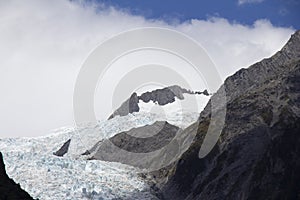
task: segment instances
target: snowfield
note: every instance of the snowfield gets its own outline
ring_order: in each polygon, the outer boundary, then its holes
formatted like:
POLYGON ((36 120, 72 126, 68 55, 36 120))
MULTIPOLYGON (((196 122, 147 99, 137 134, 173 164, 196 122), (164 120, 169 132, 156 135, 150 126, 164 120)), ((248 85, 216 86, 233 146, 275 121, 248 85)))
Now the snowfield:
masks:
POLYGON ((100 121, 96 124, 87 124, 79 128, 69 127, 58 129, 46 136, 31 138, 8 138, 0 139, 0 150, 3 154, 7 174, 33 197, 41 200, 90 199, 157 199, 150 192, 150 188, 137 174, 138 169, 124 164, 110 162, 91 160, 85 160, 80 154, 91 148, 94 144, 100 140, 111 137, 120 132, 147 125, 152 124, 156 121, 166 120, 172 124, 184 128, 196 121, 200 112, 174 112, 168 111, 167 115, 157 114, 145 110, 150 108, 144 105, 142 111, 138 113, 134 113, 123 117, 118 116, 110 120, 100 121), (56 151, 71 137, 71 141, 69 151, 64 157, 57 157, 52 154, 56 151))

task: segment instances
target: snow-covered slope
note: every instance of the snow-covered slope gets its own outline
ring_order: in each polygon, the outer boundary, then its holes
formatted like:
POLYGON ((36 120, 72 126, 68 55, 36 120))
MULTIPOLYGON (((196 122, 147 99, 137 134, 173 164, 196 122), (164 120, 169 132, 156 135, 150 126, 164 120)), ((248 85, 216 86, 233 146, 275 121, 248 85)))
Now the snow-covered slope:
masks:
POLYGON ((181 100, 175 97, 175 101, 171 103, 164 105, 159 105, 151 101, 147 102, 147 103, 143 101, 139 101, 138 105, 140 109, 139 112, 148 113, 152 113, 158 115, 163 119, 181 128, 186 128, 191 122, 195 122, 198 117, 200 112, 202 111, 209 100, 210 96, 206 96, 201 94, 181 94, 185 98, 181 100), (194 119, 188 119, 192 117, 194 119))
POLYGON ((196 112, 181 112, 177 110, 173 112, 169 111, 157 114, 153 112, 146 112, 144 111, 136 113, 129 114, 125 116, 117 116, 111 119, 106 121, 102 121, 97 124, 91 124, 83 126, 73 130, 71 134, 66 134, 70 137, 61 136, 64 140, 57 141, 60 145, 54 150, 58 150, 63 144, 63 143, 69 139, 71 140, 68 152, 65 156, 75 157, 75 158, 82 154, 91 148, 99 141, 112 137, 118 133, 130 130, 130 129, 152 124, 157 121, 168 121, 169 123, 179 127, 183 129, 185 128, 197 120, 200 114, 196 112))
MULTIPOLYGON (((166 119, 164 116, 152 113, 140 112, 121 117, 117 116, 111 120, 101 121, 97 124, 89 124, 77 129, 70 127, 61 128, 46 136, 34 138, 12 138, 0 139, 0 151, 3 152, 4 161, 7 167, 7 174, 23 187, 32 197, 42 199, 93 199, 93 197, 98 197, 95 199, 112 199, 116 198, 125 199, 156 199, 150 192, 149 186, 142 181, 137 175, 138 170, 132 167, 118 163, 90 160, 86 160, 78 156, 95 144, 99 140, 111 137, 120 132, 147 125, 152 124, 156 121, 166 119), (71 138, 71 142, 68 153, 63 157, 54 156, 53 153, 61 147, 63 143, 71 138)), ((173 113, 172 117, 167 119, 172 124, 185 128, 187 126, 197 120, 199 113, 173 113)))
POLYGON ((117 108, 109 118, 110 120, 116 116, 125 116, 131 113, 146 111, 155 111, 155 113, 159 112, 163 110, 165 115, 169 114, 169 110, 173 113, 176 111, 180 111, 188 112, 188 111, 201 113, 201 112, 211 96, 206 89, 202 92, 198 91, 193 91, 188 89, 182 88, 177 85, 173 85, 167 87, 155 89, 155 90, 143 92, 138 94, 135 92, 125 101, 121 105, 119 108, 117 108))

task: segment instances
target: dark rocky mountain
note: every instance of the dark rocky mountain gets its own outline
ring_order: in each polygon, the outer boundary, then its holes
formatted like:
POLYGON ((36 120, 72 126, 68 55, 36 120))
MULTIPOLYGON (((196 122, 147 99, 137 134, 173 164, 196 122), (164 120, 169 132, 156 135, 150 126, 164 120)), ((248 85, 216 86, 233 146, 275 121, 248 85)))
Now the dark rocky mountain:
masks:
POLYGON ((117 115, 121 116, 125 116, 131 113, 135 112, 139 112, 140 109, 138 104, 140 100, 146 103, 152 101, 157 104, 162 106, 174 102, 176 97, 181 100, 185 99, 184 98, 183 94, 202 94, 208 96, 210 95, 206 89, 202 92, 197 91, 197 92, 192 91, 179 87, 181 86, 174 85, 172 86, 166 87, 161 89, 157 89, 149 92, 149 91, 144 93, 139 96, 135 93, 132 94, 129 99, 124 102, 109 118, 110 119, 117 115))
POLYGON ((0 151, 0 199, 3 200, 31 200, 33 199, 28 193, 23 190, 22 189, 19 184, 17 184, 11 179, 10 179, 6 173, 5 166, 3 159, 2 153, 0 151))
POLYGON ((285 200, 300 199, 300 95, 300 31, 297 31, 283 48, 273 56, 255 64, 246 69, 241 69, 225 81, 221 88, 212 98, 200 116, 196 136, 192 144, 179 160, 167 169, 168 173, 154 172, 152 174, 159 174, 157 181, 166 180, 165 184, 160 185, 164 199, 180 200, 187 199, 193 200, 198 199, 221 200, 228 199, 285 200), (220 138, 212 150, 206 157, 199 159, 198 154, 210 123, 211 109, 211 101, 217 98, 221 89, 226 89, 227 109, 225 123, 220 138))

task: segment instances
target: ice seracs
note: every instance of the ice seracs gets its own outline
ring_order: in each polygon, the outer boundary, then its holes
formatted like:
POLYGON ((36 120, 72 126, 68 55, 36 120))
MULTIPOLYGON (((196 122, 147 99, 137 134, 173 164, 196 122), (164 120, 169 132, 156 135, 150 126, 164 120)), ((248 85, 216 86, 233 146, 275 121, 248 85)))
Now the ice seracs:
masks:
MULTIPOLYGON (((50 135, 33 138, 10 138, 0 139, 0 151, 3 152, 4 160, 7 167, 7 173, 12 178, 34 198, 45 199, 89 199, 91 194, 104 199, 111 199, 115 198, 128 199, 132 198, 137 199, 151 199, 155 198, 150 192, 150 188, 143 180, 138 177, 136 168, 118 163, 93 160, 85 160, 79 156, 93 145, 99 140, 111 137, 120 132, 147 125, 152 124, 162 118, 152 113, 145 113, 143 112, 130 114, 122 117, 118 116, 110 120, 102 121, 94 125, 90 124, 85 127, 76 128, 68 127, 59 129, 50 135), (62 157, 54 156, 53 152, 57 151, 64 143, 64 142, 71 138, 69 152, 62 157)), ((172 123, 185 124, 191 123, 198 118, 198 114, 185 114, 183 123, 181 115, 172 117, 172 123)))

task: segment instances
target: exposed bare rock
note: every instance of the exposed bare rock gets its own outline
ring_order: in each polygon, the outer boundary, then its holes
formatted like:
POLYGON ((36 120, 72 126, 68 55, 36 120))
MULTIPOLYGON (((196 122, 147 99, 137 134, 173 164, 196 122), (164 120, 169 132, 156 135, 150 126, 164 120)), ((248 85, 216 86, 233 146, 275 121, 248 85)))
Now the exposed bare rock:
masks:
MULTIPOLYGON (((156 162, 160 162, 160 158, 165 152, 156 152, 156 150, 160 149, 168 144, 175 139, 176 141, 177 134, 180 134, 182 130, 175 126, 163 121, 158 121, 153 124, 131 129, 131 130, 119 133, 109 139, 98 142, 95 146, 90 149, 86 155, 89 155, 89 159, 103 160, 105 161, 120 162, 131 165, 136 167, 143 168, 150 167, 151 165, 155 166, 156 162), (144 154, 134 154, 137 155, 132 157, 126 152, 133 153, 145 153, 154 152, 146 158, 144 154), (152 164, 145 164, 148 163, 144 160, 152 160, 152 164)), ((171 158, 165 158, 168 159, 173 159, 171 158)))
POLYGON ((68 151, 70 145, 71 139, 67 140, 59 150, 53 153, 55 155, 60 157, 64 156, 64 153, 65 155, 68 151))
POLYGON ((148 125, 141 128, 135 128, 130 130, 130 133, 124 132, 118 134, 111 138, 110 137, 110 141, 116 146, 127 151, 137 153, 146 153, 154 151, 160 149, 169 143, 175 136, 179 129, 179 128, 170 124, 166 122, 157 122, 153 125, 148 125), (149 137, 140 137, 142 132, 145 136, 145 131, 149 137), (161 124, 155 128, 154 128, 157 124, 161 124), (158 130, 161 126, 161 128, 158 132, 158 130))
POLYGON ((129 114, 129 113, 138 112, 140 108, 139 107, 138 105, 139 99, 136 93, 134 92, 130 97, 130 98, 123 103, 122 104, 109 118, 110 119, 118 115, 121 116, 125 116, 129 114))
POLYGON ((155 103, 157 103, 159 105, 166 105, 166 104, 174 102, 176 97, 181 100, 185 98, 184 97, 183 94, 186 93, 192 94, 194 93, 190 91, 182 88, 179 86, 173 85, 175 86, 171 86, 164 88, 155 90, 150 92, 146 92, 139 96, 139 99, 147 103, 147 102, 152 101, 155 103))
MULTIPOLYGON (((198 154, 210 122, 211 106, 209 102, 204 111, 201 113, 197 133, 193 143, 169 171, 167 184, 162 187, 162 192, 165 199, 179 200, 188 199, 207 199, 211 200, 228 199, 254 199, 258 200, 293 199, 300 199, 300 189, 299 185, 300 179, 300 95, 300 33, 298 30, 291 38, 285 47, 272 57, 255 64, 246 69, 242 69, 227 79, 222 87, 226 91, 227 99, 227 110, 225 124, 221 136, 212 151, 204 159, 199 159, 198 154)), ((216 94, 211 98, 217 98, 216 94)))

